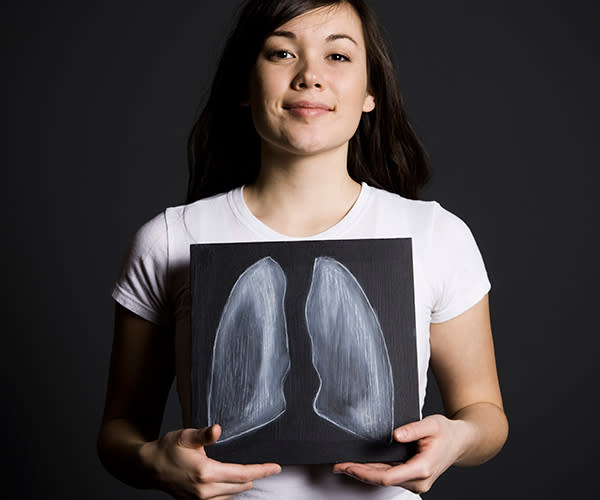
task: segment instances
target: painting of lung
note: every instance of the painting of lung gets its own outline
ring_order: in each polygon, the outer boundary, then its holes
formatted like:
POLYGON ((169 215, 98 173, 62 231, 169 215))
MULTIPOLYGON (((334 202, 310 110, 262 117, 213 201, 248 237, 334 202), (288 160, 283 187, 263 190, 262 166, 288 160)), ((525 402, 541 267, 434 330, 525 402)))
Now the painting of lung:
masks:
POLYGON ((215 459, 245 463, 275 461, 282 464, 326 463, 349 460, 372 461, 406 460, 413 452, 412 446, 392 442, 392 432, 395 427, 419 419, 411 240, 400 239, 301 241, 191 245, 191 279, 192 309, 190 395, 193 426, 198 427, 219 423, 223 430, 219 442, 207 448, 207 453, 215 459))
POLYGON ((263 426, 274 420, 285 411, 284 380, 290 366, 284 305, 286 278, 281 268, 271 257, 265 257, 245 270, 235 283, 225 305, 217 331, 214 344, 210 382, 208 394, 208 425, 219 423, 222 427, 221 442, 232 439, 263 426))
POLYGON ((392 372, 386 344, 376 315, 359 283, 344 265, 329 257, 316 257, 311 285, 308 295, 305 312, 307 326, 312 343, 312 361, 319 378, 319 388, 313 404, 314 411, 337 426, 360 437, 375 441, 392 441, 393 423, 393 387, 392 372))

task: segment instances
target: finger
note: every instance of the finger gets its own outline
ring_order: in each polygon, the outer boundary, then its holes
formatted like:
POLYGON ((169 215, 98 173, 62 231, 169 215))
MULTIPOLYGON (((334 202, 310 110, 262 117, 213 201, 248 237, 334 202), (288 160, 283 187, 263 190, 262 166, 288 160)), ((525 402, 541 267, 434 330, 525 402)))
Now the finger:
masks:
POLYGON ((281 468, 278 464, 272 463, 243 465, 239 464, 225 463, 212 460, 210 469, 204 471, 203 476, 203 482, 209 483, 211 482, 234 483, 246 483, 272 475, 280 472, 281 468))
POLYGON ((342 463, 338 463, 333 465, 333 472, 336 473, 344 473, 347 468, 353 465, 355 465, 355 463, 351 462, 344 462, 342 463))
POLYGON ((365 482, 382 486, 401 485, 408 481, 422 480, 429 477, 428 471, 422 461, 414 460, 386 469, 373 468, 366 464, 355 464, 346 468, 344 472, 348 475, 365 482))
MULTIPOLYGON (((236 495, 235 494, 231 495, 227 494, 225 495, 220 495, 215 497, 211 497, 210 500, 234 500, 236 495)), ((194 500, 198 499, 196 498, 198 497, 194 497, 194 500)))
POLYGON ((333 465, 333 473, 345 473, 345 470, 352 466, 357 465, 364 465, 376 469, 381 470, 385 470, 389 469, 392 465, 385 463, 376 463, 360 464, 352 462, 344 462, 346 463, 341 463, 333 465))
POLYGON ((425 418, 425 419, 407 424, 397 428, 394 431, 394 439, 399 442, 413 442, 428 436, 436 434, 439 429, 439 425, 437 421, 433 419, 425 418))
POLYGON ((196 492, 200 498, 209 498, 213 500, 217 498, 230 498, 236 495, 252 488, 253 484, 252 482, 238 483, 230 483, 216 482, 214 483, 203 484, 196 487, 196 492))
POLYGON ((221 435, 221 427, 216 424, 209 427, 198 429, 184 429, 181 434, 180 441, 181 445, 188 448, 198 448, 215 443, 221 435))

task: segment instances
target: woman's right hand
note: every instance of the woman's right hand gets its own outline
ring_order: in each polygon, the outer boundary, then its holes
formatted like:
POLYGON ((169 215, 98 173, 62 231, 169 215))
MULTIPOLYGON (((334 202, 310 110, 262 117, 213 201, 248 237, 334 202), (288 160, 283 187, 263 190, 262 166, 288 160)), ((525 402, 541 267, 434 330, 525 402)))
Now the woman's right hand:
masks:
POLYGON ((219 462, 208 457, 203 447, 215 443, 222 433, 219 424, 201 429, 185 429, 169 432, 158 440, 144 444, 141 449, 142 458, 156 473, 157 487, 173 496, 178 500, 205 499, 224 500, 231 499, 237 494, 251 488, 254 480, 263 478, 280 472, 281 467, 274 463, 245 465, 219 462))

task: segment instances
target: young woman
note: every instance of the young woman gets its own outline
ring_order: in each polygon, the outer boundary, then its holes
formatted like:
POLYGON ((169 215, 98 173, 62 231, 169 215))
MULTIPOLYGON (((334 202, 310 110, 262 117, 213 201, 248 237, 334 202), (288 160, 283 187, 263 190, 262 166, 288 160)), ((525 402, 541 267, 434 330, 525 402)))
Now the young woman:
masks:
POLYGON ((98 443, 100 457, 111 474, 136 487, 161 489, 180 499, 275 498, 297 499, 410 498, 424 491, 451 465, 476 465, 498 453, 508 434, 496 372, 487 297, 490 285, 477 247, 466 225, 435 202, 415 201, 428 176, 427 157, 405 118, 394 71, 374 18, 362 0, 249 0, 242 11, 237 25, 226 45, 207 104, 189 138, 190 178, 187 205, 168 209, 138 230, 113 293, 116 303, 115 332, 105 412, 98 443), (189 244, 203 242, 373 238, 404 237, 412 238, 420 402, 424 402, 427 367, 430 362, 443 396, 445 415, 433 415, 394 430, 398 442, 417 442, 417 454, 405 463, 342 463, 329 466, 280 467, 276 464, 239 465, 218 462, 207 457, 203 447, 220 439, 220 425, 202 429, 186 428, 158 437, 166 397, 175 374, 185 427, 190 423, 189 376, 189 244))

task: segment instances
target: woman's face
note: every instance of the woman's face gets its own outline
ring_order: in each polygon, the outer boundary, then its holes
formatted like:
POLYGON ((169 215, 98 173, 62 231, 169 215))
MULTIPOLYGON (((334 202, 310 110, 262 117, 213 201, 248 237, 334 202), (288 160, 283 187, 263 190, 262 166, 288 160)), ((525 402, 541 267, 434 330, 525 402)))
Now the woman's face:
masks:
POLYGON ((361 22, 353 8, 345 3, 337 6, 314 9, 289 21, 281 26, 266 39, 251 73, 249 91, 251 112, 255 127, 264 145, 294 154, 309 155, 340 148, 347 148, 347 143, 357 129, 362 113, 371 111, 375 105, 373 97, 368 92, 366 53, 361 22))

